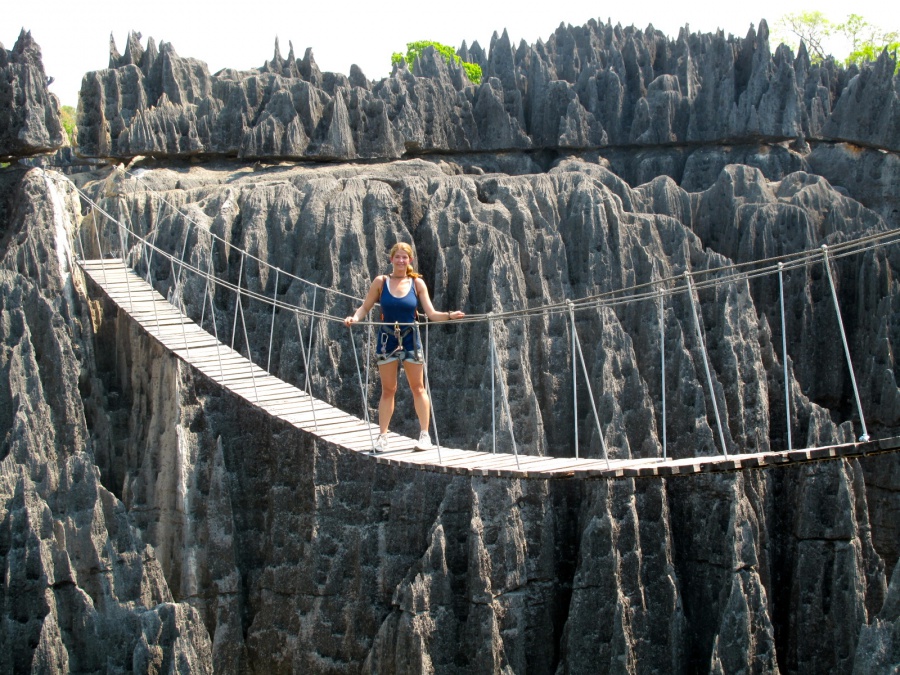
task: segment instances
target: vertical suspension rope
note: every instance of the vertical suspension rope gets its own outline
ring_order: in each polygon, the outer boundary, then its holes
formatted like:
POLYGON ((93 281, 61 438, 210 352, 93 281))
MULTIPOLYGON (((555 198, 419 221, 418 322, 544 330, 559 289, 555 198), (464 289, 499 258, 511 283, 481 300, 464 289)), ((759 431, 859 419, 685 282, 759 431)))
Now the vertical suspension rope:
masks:
MULTIPOLYGON (((187 313, 183 298, 183 292, 181 286, 181 280, 184 267, 184 258, 186 251, 188 240, 188 235, 190 228, 185 226, 185 234, 181 256, 179 260, 179 269, 174 281, 173 294, 174 306, 179 309, 186 319, 187 313)), ((185 324, 184 320, 180 320, 182 331, 184 344, 188 360, 190 360, 190 352, 187 339, 185 324)))
MULTIPOLYGON (((431 416, 431 421, 434 428, 435 436, 435 444, 437 451, 439 464, 442 464, 441 450, 432 394, 431 395, 430 382, 428 375, 428 360, 426 355, 423 367, 423 378, 429 400, 429 405, 431 416)), ((421 334, 418 322, 413 325, 420 343, 421 343, 421 334)), ((426 346, 427 344, 427 323, 426 325, 426 346)))
POLYGON ((579 442, 577 384, 576 342, 574 319, 574 314, 571 310, 572 301, 567 301, 570 310, 569 314, 570 322, 569 322, 571 334, 571 348, 570 346, 572 368, 573 418, 575 453, 576 458, 579 458, 579 442))
MULTIPOLYGON (((373 331, 371 324, 370 323, 367 327, 366 361, 365 366, 365 385, 366 399, 368 402, 370 374, 370 363, 372 351, 373 331)), ((371 317, 367 317, 368 320, 371 317)))
POLYGON ((687 284, 687 290, 691 305, 693 318, 702 356, 711 399, 716 420, 723 456, 728 457, 721 420, 718 408, 717 402, 707 355, 705 342, 702 331, 701 325, 694 298, 694 292, 691 273, 687 270, 684 274, 687 284))
POLYGON ((850 353, 835 287, 832 275, 827 245, 822 245, 823 257, 823 262, 829 283, 846 359, 858 412, 860 419, 862 434, 859 439, 860 442, 866 442, 870 440, 865 421, 850 353))
POLYGON ((270 337, 269 341, 267 365, 266 371, 271 374, 271 362, 274 328, 275 316, 277 304, 278 288, 279 274, 280 270, 276 267, 275 286, 273 296, 273 301, 272 314, 270 328, 270 337))
MULTIPOLYGON (((211 265, 211 253, 208 257, 207 266, 207 271, 205 275, 204 300, 201 310, 201 316, 199 325, 202 328, 205 321, 206 300, 208 296, 210 283, 209 282, 209 272, 211 265)), ((198 263, 198 270, 199 268, 199 261, 198 263)))
POLYGON ((148 272, 147 281, 151 286, 153 285, 150 278, 150 268, 152 264, 152 259, 154 255, 160 227, 160 223, 162 219, 163 206, 167 203, 163 200, 162 205, 157 213, 156 224, 153 229, 153 246, 150 250, 148 261, 148 272))
POLYGON ((76 238, 78 245, 78 249, 80 253, 81 258, 81 262, 86 261, 86 258, 81 233, 79 232, 75 238, 76 238))
POLYGON ((306 375, 307 389, 306 394, 310 401, 311 410, 313 415, 314 428, 317 432, 317 421, 315 403, 309 391, 309 365, 307 353, 303 344, 303 336, 299 318, 299 314, 295 312, 295 321, 298 331, 299 345, 301 350, 301 354, 303 358, 306 375))
POLYGON ((122 250, 123 262, 127 268, 129 267, 127 258, 130 250, 128 237, 129 233, 129 229, 124 223, 123 210, 121 201, 117 199, 117 204, 119 215, 117 223, 119 227, 120 237, 120 246, 122 246, 122 250))
MULTIPOLYGON (((96 206, 92 205, 91 208, 92 222, 94 227, 98 250, 98 255, 100 260, 104 260, 104 256, 99 231, 99 227, 97 219, 97 210, 96 206)), ((104 284, 106 284, 105 266, 102 267, 104 284)))
MULTIPOLYGON (((516 442, 514 435, 511 415, 508 402, 505 381, 501 378, 500 383, 501 399, 507 419, 510 436, 513 447, 517 470, 519 467, 520 469, 516 442)), ((491 317, 490 322, 492 351, 496 352, 496 342, 493 335, 494 329, 494 324, 495 320, 491 317)))
POLYGON ((120 243, 120 247, 122 255, 122 262, 125 269, 125 282, 128 301, 133 313, 135 309, 130 290, 130 281, 128 272, 129 270, 127 263, 125 251, 125 245, 122 233, 123 226, 121 222, 113 221, 116 225, 120 243))
MULTIPOLYGON (((151 298, 152 298, 155 290, 150 280, 151 278, 150 264, 152 257, 152 249, 150 254, 148 254, 148 243, 146 238, 141 238, 144 259, 147 267, 146 274, 146 281, 151 290, 151 298)), ((157 331, 160 332, 160 326, 155 298, 152 302, 154 313, 154 319, 157 331)))
MULTIPOLYGON (((157 294, 153 286, 150 284, 151 297, 151 301, 153 308, 155 325, 156 325, 157 332, 161 335, 161 328, 159 320, 158 313, 157 303, 155 297, 157 294)), ((149 269, 149 259, 148 262, 148 278, 150 274, 149 269)))
POLYGON ((661 407, 662 423, 661 428, 662 432, 663 460, 667 459, 667 432, 666 427, 667 421, 666 412, 666 370, 665 349, 664 298, 661 288, 658 294, 658 317, 660 338, 661 378, 661 407))
POLYGON ((184 268, 184 262, 189 236, 190 228, 188 224, 185 227, 185 236, 184 236, 182 252, 179 258, 179 269, 175 279, 174 288, 175 286, 176 293, 183 305, 183 301, 181 301, 182 296, 180 291, 181 287, 181 281, 184 268))
MULTIPOLYGON (((604 437, 597 410, 588 372, 584 358, 580 342, 575 329, 574 306, 570 299, 567 304, 571 321, 572 332, 578 355, 586 382, 589 398, 599 437, 603 456, 606 462, 607 468, 609 468, 609 459, 604 437)), ((576 445, 576 459, 578 456, 578 449, 576 445)))
POLYGON ((489 343, 491 367, 491 393, 492 429, 492 453, 496 455, 496 408, 495 391, 496 373, 494 337, 492 319, 489 329, 489 343))
POLYGON ((784 298, 783 275, 783 263, 779 262, 778 265, 779 289, 782 342, 782 352, 784 383, 785 406, 786 412, 787 443, 788 451, 792 451, 792 422, 790 396, 788 374, 788 360, 786 335, 785 303, 784 298))
MULTIPOLYGON (((318 287, 316 284, 313 288, 313 295, 311 307, 308 346, 304 359, 306 365, 311 359, 311 350, 314 330, 315 318, 316 295, 318 287)), ((310 370, 307 366, 306 371, 306 390, 308 395, 311 396, 311 379, 310 370)), ((302 336, 301 334, 301 350, 303 349, 302 336)))
POLYGON ((246 345, 248 350, 248 361, 254 392, 256 399, 255 403, 259 403, 259 397, 255 379, 254 364, 252 360, 252 352, 246 328, 245 317, 240 299, 241 293, 240 286, 237 290, 238 296, 238 306, 240 310, 242 328, 246 345))
POLYGON ((221 348, 224 347, 219 340, 214 306, 215 292, 215 284, 213 281, 211 294, 209 289, 212 273, 211 275, 213 252, 216 240, 212 238, 208 260, 206 280, 207 280, 206 289, 204 292, 204 310, 207 294, 209 300, 213 329, 217 344, 216 351, 220 374, 220 378, 224 380, 224 371, 221 359, 221 348))
POLYGON ((236 303, 231 340, 231 349, 234 349, 238 312, 240 308, 241 296, 240 292, 244 262, 244 252, 239 249, 241 259, 240 261, 239 276, 236 293, 236 303))
POLYGON ((368 432, 372 454, 376 454, 375 441, 372 431, 372 426, 369 421, 368 406, 368 402, 365 388, 363 383, 359 360, 354 336, 353 335, 352 326, 348 326, 348 330, 353 348, 354 359, 356 367, 361 394, 365 425, 368 432))

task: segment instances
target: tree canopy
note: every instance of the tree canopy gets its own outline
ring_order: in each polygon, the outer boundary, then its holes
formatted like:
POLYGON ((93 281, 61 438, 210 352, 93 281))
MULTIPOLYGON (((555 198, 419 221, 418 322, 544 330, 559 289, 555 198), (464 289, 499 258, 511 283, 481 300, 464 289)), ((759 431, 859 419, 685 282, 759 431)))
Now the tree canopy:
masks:
POLYGON ((825 44, 831 37, 841 37, 849 42, 851 50, 849 54, 843 61, 844 65, 858 64, 877 59, 885 48, 890 52, 896 52, 900 47, 900 31, 886 29, 869 23, 865 18, 857 14, 849 14, 843 23, 835 23, 818 10, 786 14, 776 23, 776 32, 783 40, 796 48, 797 44, 793 38, 799 39, 805 44, 813 63, 823 62, 829 56, 825 44))
POLYGON ((407 43, 407 51, 405 55, 398 52, 392 53, 391 62, 394 66, 405 60, 411 71, 415 73, 415 62, 428 47, 433 47, 448 63, 453 62, 461 65, 469 80, 474 84, 480 84, 482 77, 482 68, 477 64, 464 61, 456 54, 452 47, 434 41, 422 40, 414 42, 407 43))

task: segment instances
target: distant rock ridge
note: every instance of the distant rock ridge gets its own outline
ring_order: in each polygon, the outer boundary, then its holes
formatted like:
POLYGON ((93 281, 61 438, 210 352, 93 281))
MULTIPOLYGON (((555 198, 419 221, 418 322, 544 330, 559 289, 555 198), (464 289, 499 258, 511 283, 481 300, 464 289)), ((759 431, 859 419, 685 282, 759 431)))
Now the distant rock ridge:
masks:
POLYGON ((900 151, 900 85, 893 75, 895 63, 886 52, 873 64, 844 68, 831 60, 813 66, 803 45, 796 56, 784 44, 771 51, 766 20, 742 38, 682 29, 674 40, 650 26, 645 30, 591 21, 581 27, 560 26, 547 41, 513 46, 507 33, 493 36, 489 50, 463 44, 459 54, 483 67, 483 83, 472 86, 462 69, 426 49, 414 75, 402 65, 381 81, 370 82, 356 65, 348 75, 320 72, 310 49, 298 60, 292 46, 284 59, 277 41, 272 59, 250 71, 226 69, 212 75, 203 61, 179 56, 171 44, 148 39, 144 49, 138 33, 131 33, 121 55, 111 39, 109 69, 86 73, 80 94, 79 151, 89 157, 128 158, 135 156, 178 157, 205 155, 246 158, 331 160, 390 159, 430 152, 473 152, 507 150, 620 148, 751 143, 796 143, 805 150, 807 141, 847 142, 892 151, 900 151))
POLYGON ((8 52, 0 42, 0 161, 50 152, 62 147, 67 141, 59 117, 59 102, 48 90, 48 80, 44 71, 40 48, 29 33, 22 30, 12 50, 8 52))

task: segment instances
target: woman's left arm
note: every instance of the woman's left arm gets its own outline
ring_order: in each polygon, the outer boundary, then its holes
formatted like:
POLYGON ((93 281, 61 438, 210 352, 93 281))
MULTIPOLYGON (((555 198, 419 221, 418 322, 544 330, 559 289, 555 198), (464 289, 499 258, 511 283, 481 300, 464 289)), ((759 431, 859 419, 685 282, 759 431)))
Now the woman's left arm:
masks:
POLYGON ((459 319, 465 316, 464 312, 458 310, 452 311, 437 311, 433 305, 426 285, 420 276, 414 279, 417 295, 427 317, 434 322, 441 322, 455 319, 459 319))

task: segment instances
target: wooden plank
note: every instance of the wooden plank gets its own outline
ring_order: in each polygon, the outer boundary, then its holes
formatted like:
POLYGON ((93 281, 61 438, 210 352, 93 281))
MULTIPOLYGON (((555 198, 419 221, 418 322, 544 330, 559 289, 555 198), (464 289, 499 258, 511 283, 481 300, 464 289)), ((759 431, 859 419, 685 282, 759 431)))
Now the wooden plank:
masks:
POLYGON ((445 459, 442 465, 449 467, 461 467, 473 470, 485 469, 497 466, 506 466, 509 462, 509 456, 502 454, 486 453, 469 451, 469 454, 448 459, 445 459))
POLYGON ((214 381, 230 383, 229 389, 242 394, 252 394, 257 400, 278 401, 288 399, 297 394, 297 390, 287 385, 269 382, 263 377, 254 378, 246 373, 242 379, 229 378, 226 374, 225 378, 213 377, 214 381))
POLYGON ((292 424, 303 426, 315 425, 330 420, 347 415, 347 413, 334 408, 322 408, 317 406, 313 409, 308 400, 300 400, 295 404, 286 404, 274 410, 268 405, 266 409, 272 413, 281 417, 292 424))
POLYGON ((191 365, 205 373, 208 371, 216 374, 222 377, 240 372, 247 372, 248 368, 246 362, 241 362, 236 359, 225 356, 220 360, 215 358, 200 360, 194 358, 195 349, 191 349, 191 358, 185 358, 191 365))
POLYGON ((196 345, 195 349, 212 346, 215 343, 213 338, 201 335, 181 334, 165 336, 160 336, 153 329, 145 331, 162 343, 169 345, 182 345, 187 344, 190 348, 190 345, 196 345))
POLYGON ((349 421, 358 419, 337 410, 333 412, 317 413, 314 421, 312 414, 297 413, 284 419, 293 425, 306 430, 311 430, 316 431, 316 435, 323 436, 337 425, 345 424, 349 421))
POLYGON ((246 360, 228 347, 219 343, 214 343, 214 345, 209 347, 192 350, 192 362, 201 365, 208 363, 218 363, 220 360, 224 362, 231 360, 245 364, 246 360))
POLYGON ((292 392, 279 392, 256 390, 251 387, 238 390, 228 387, 231 391, 239 395, 249 401, 262 407, 262 404, 278 402, 287 400, 292 392))
POLYGON ((312 413, 313 406, 317 412, 325 412, 336 411, 342 414, 349 414, 310 396, 299 390, 297 392, 296 396, 290 400, 285 401, 283 404, 274 403, 267 407, 274 412, 282 413, 286 413, 306 411, 312 413))
MULTIPOLYGON (((258 390, 262 388, 272 389, 274 384, 266 372, 256 368, 251 369, 251 364, 247 361, 242 369, 237 369, 232 372, 227 372, 220 373, 218 368, 214 364, 210 369, 210 374, 218 382, 227 386, 236 391, 246 388, 258 390)), ((297 390, 289 385, 282 385, 286 391, 297 390)))
POLYGON ((321 411, 316 409, 315 416, 308 403, 302 403, 295 406, 277 411, 272 411, 265 407, 266 411, 292 425, 305 430, 323 429, 346 417, 357 419, 337 409, 321 411))
POLYGON ((218 373, 220 365, 227 371, 230 369, 239 370, 247 370, 247 361, 231 353, 222 351, 219 355, 201 355, 197 352, 210 347, 198 347, 191 350, 190 359, 184 359, 190 361, 190 363, 199 369, 204 370, 210 369, 218 373))
POLYGON ((234 390, 242 390, 246 388, 259 390, 260 388, 273 389, 277 388, 286 392, 297 391, 297 389, 271 376, 254 366, 252 370, 248 361, 244 369, 235 371, 233 374, 226 373, 219 377, 218 374, 218 368, 214 367, 211 369, 216 376, 215 379, 219 382, 227 385, 234 390))

